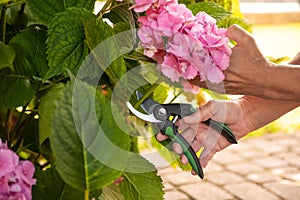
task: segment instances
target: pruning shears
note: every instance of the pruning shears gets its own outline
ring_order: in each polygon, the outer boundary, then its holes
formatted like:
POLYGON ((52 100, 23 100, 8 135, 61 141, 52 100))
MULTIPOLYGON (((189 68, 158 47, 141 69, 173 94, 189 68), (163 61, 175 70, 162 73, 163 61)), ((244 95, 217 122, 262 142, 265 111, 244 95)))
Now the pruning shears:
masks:
MULTIPOLYGON (((168 136, 172 140, 180 145, 184 154, 188 159, 189 162, 193 169, 202 180, 204 176, 202 168, 198 158, 195 152, 190 145, 185 139, 178 131, 178 126, 174 124, 177 120, 189 115, 193 114, 196 110, 192 105, 188 104, 181 103, 169 104, 160 104, 150 98, 146 98, 141 104, 140 107, 147 113, 145 114, 140 112, 132 106, 130 102, 127 102, 127 106, 132 113, 139 118, 143 120, 148 122, 155 123, 162 133, 168 136)), ((237 140, 231 130, 224 124, 216 121, 212 119, 205 120, 203 123, 209 126, 214 129, 227 139, 231 143, 237 144, 237 140)), ((136 94, 137 99, 140 100, 143 95, 137 91, 136 94)))

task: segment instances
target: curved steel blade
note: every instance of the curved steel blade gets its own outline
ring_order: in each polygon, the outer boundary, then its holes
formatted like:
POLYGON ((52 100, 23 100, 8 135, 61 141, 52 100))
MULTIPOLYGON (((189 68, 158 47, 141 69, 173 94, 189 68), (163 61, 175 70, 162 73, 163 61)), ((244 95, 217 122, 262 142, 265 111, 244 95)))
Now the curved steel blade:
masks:
POLYGON ((159 123, 163 121, 161 121, 156 119, 153 114, 148 114, 150 115, 144 114, 135 109, 130 103, 131 102, 126 102, 126 104, 128 108, 134 115, 143 120, 148 122, 155 123, 159 123))
MULTIPOLYGON (((160 104, 153 100, 149 98, 146 98, 141 105, 141 107, 146 113, 151 114, 153 113, 154 106, 155 108, 157 105, 161 105, 160 104)), ((142 98, 143 94, 138 91, 136 91, 136 96, 139 101, 142 98)))

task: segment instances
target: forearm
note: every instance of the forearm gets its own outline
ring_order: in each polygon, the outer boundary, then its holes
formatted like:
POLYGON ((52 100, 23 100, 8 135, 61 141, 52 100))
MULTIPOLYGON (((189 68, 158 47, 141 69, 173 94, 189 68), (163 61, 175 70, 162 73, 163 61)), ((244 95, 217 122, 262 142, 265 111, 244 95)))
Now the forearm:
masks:
POLYGON ((251 132, 252 131, 258 129, 277 119, 286 113, 290 111, 299 106, 300 106, 300 102, 285 101, 277 100, 272 100, 251 96, 244 96, 238 101, 240 101, 240 105, 244 113, 242 114, 245 116, 245 120, 251 132))
POLYGON ((263 70, 256 72, 260 74, 256 77, 265 77, 257 81, 258 84, 256 88, 252 88, 249 93, 252 95, 258 96, 269 99, 277 100, 296 101, 300 102, 300 65, 277 65, 270 63, 266 63, 267 66, 263 68, 263 70))

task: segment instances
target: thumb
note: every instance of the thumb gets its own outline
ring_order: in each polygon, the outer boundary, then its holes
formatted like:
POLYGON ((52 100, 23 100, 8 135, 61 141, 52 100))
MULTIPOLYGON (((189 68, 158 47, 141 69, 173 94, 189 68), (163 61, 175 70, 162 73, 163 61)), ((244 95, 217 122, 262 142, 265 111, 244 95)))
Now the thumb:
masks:
POLYGON ((183 118, 183 123, 188 124, 199 124, 199 122, 205 121, 210 118, 212 117, 212 105, 211 101, 209 102, 203 106, 198 108, 196 112, 189 116, 183 118))
POLYGON ((227 31, 227 37, 232 40, 236 41, 237 43, 241 43, 241 41, 246 39, 248 38, 252 38, 252 37, 249 32, 248 32, 238 25, 237 24, 233 24, 235 25, 230 26, 227 31))

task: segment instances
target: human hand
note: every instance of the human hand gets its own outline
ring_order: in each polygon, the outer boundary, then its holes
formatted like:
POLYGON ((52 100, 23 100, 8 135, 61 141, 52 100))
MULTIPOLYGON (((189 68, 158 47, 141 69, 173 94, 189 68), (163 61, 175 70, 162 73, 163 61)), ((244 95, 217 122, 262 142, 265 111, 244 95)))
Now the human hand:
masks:
MULTIPOLYGON (((202 123, 204 121, 211 118, 217 121, 225 124, 232 130, 236 137, 238 139, 245 135, 250 131, 247 124, 245 119, 240 101, 236 100, 230 101, 211 101, 207 104, 199 108, 195 113, 188 117, 183 118, 180 122, 179 129, 184 130, 182 135, 191 145, 195 152, 198 152, 203 146, 204 148, 201 154, 200 159, 201 165, 205 167, 215 154, 217 152, 225 148, 231 144, 226 139, 213 129, 202 123)), ((182 150, 179 144, 175 143, 173 145, 173 149, 176 153, 181 154, 181 161, 184 165, 188 163, 188 159, 182 154, 182 150)), ((169 138, 161 133, 158 133, 156 137, 158 141, 162 141, 169 138)))

